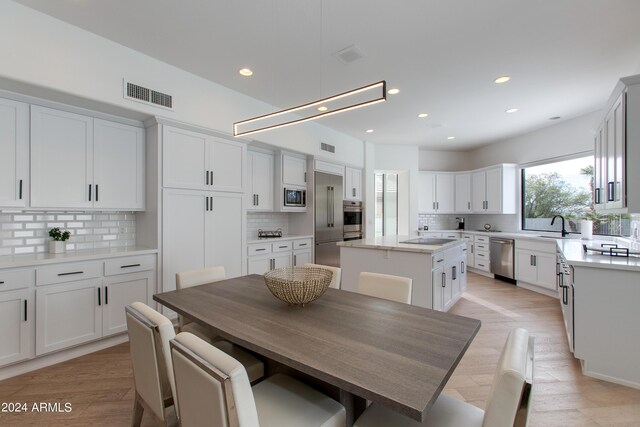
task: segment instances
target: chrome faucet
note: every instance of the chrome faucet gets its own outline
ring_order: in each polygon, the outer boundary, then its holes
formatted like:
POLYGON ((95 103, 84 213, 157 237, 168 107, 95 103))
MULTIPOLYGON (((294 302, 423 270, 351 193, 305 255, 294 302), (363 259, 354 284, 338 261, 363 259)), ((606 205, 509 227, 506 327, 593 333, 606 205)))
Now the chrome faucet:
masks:
POLYGON ((566 231, 565 226, 565 218, 561 215, 556 215, 552 218, 551 225, 553 225, 555 221, 555 220, 557 217, 561 218, 562 222, 562 225, 561 236, 564 237, 566 236, 570 233, 566 231))

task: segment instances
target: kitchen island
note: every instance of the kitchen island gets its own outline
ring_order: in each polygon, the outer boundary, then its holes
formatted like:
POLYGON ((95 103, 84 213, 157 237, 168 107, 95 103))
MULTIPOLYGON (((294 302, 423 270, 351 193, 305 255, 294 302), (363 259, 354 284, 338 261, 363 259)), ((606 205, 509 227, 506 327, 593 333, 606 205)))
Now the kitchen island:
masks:
POLYGON ((444 239, 425 239, 418 242, 406 243, 408 240, 418 240, 408 236, 386 236, 372 238, 339 242, 340 252, 340 263, 342 270, 342 289, 357 292, 359 272, 370 272, 410 277, 413 281, 411 304, 446 312, 460 297, 466 288, 466 244, 464 240, 444 239))

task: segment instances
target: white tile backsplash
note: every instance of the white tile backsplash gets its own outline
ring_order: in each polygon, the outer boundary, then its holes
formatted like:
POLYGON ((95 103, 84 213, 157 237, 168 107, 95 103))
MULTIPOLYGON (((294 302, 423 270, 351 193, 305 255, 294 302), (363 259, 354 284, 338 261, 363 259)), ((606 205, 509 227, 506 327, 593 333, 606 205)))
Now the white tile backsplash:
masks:
POLYGON ((459 215, 453 214, 449 215, 439 214, 418 214, 418 223, 421 230, 426 224, 430 230, 451 230, 459 228, 455 217, 465 217, 465 230, 473 230, 484 229, 484 224, 491 224, 492 229, 515 232, 519 230, 518 215, 496 214, 475 214, 459 215))
POLYGON ((0 256, 7 255, 44 252, 48 251, 48 230, 54 227, 59 227, 70 231, 71 236, 66 245, 67 250, 75 250, 135 246, 136 240, 136 227, 135 212, 26 212, 15 210, 2 210, 0 214, 0 256))
POLYGON ((259 229, 273 231, 281 227, 284 236, 289 235, 289 213, 279 212, 247 212, 247 240, 252 240, 257 238, 259 229))

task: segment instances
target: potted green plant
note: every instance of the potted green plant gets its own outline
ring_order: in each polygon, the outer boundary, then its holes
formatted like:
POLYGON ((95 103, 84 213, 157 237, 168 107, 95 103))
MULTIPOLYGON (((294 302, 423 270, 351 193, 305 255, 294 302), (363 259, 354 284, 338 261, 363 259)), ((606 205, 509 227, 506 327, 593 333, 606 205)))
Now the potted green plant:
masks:
POLYGON ((49 236, 53 239, 49 243, 49 251, 54 254, 61 253, 65 252, 65 243, 70 237, 70 231, 61 231, 61 228, 56 227, 49 230, 49 236))

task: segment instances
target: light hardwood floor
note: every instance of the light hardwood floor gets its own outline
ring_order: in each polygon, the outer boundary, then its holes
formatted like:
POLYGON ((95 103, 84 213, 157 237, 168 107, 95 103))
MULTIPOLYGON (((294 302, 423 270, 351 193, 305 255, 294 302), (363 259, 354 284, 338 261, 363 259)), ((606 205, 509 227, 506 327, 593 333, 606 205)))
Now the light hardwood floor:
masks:
MULTIPOLYGON (((468 290, 452 309, 452 313, 476 318, 482 320, 482 327, 445 389, 445 393, 482 407, 489 392, 498 358, 509 329, 519 326, 528 329, 536 338, 536 366, 530 427, 553 426, 640 426, 640 391, 585 377, 580 373, 579 364, 568 351, 558 300, 471 273, 468 290)), ((68 413, 37 413, 31 412, 18 414, 0 413, 0 425, 5 426, 123 426, 130 425, 134 395, 131 366, 127 343, 112 348, 0 382, 0 402, 26 402, 30 409, 34 402, 71 402, 73 410, 68 413)), ((142 421, 144 426, 160 425, 146 413, 142 421)))

